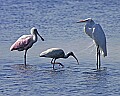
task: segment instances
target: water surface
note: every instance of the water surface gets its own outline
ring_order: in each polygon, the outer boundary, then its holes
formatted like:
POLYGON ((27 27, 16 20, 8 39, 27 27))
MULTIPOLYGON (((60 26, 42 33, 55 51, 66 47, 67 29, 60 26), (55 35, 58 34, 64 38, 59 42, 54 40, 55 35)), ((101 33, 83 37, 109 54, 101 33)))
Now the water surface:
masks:
POLYGON ((120 96, 120 66, 120 62, 119 58, 120 54, 119 50, 120 48, 119 41, 120 43, 120 27, 119 29, 120 21, 120 4, 119 0, 100 0, 102 1, 96 0, 23 0, 25 1, 17 0, 1 0, 0 5, 0 34, 1 32, 0 41, 0 92, 1 96, 63 96, 84 96, 82 95, 89 96, 120 96), (96 60, 95 53, 96 50, 94 46, 88 48, 93 42, 85 33, 84 35, 83 28, 84 24, 77 24, 76 21, 83 19, 91 17, 94 21, 101 24, 106 35, 107 41, 108 56, 102 59, 102 71, 96 71, 96 63, 95 65, 96 60), (44 37, 45 41, 43 43, 39 38, 37 43, 28 51, 27 58, 27 69, 24 68, 23 61, 23 52, 19 52, 15 51, 11 52, 9 50, 10 46, 23 34, 30 34, 29 30, 34 26, 38 29, 39 33, 44 37), (55 66, 56 70, 52 70, 52 66, 50 63, 51 59, 45 58, 40 58, 39 55, 41 52, 52 47, 56 47, 63 48, 66 52, 73 51, 77 57, 81 65, 77 65, 76 61, 71 57, 67 59, 60 59, 57 61, 62 63, 66 67, 62 68, 57 65, 55 66))

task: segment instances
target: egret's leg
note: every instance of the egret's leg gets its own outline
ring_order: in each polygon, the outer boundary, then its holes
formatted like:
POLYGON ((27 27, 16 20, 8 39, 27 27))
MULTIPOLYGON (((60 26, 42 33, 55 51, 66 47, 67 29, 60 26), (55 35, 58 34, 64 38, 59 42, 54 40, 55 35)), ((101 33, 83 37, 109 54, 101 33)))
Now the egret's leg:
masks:
POLYGON ((99 45, 97 48, 97 61, 96 59, 97 63, 96 61, 97 68, 98 70, 98 59, 99 51, 98 53, 99 49, 99 45))
POLYGON ((24 62, 26 68, 26 58, 27 50, 25 50, 24 57, 24 62))
POLYGON ((99 53, 99 70, 101 65, 100 57, 100 49, 98 55, 99 53))

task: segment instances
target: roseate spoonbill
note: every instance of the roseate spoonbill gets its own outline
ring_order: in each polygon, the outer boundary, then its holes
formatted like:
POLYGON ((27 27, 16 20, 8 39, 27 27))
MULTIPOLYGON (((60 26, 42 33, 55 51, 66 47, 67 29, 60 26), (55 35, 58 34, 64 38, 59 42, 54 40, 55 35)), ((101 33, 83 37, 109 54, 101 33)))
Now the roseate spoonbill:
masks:
POLYGON ((53 70, 54 68, 54 64, 58 64, 62 66, 63 67, 65 66, 59 62, 54 62, 57 60, 55 59, 61 58, 65 58, 65 59, 69 57, 69 56, 73 56, 77 61, 78 65, 79 64, 78 60, 74 54, 73 52, 69 52, 69 53, 65 55, 64 51, 62 49, 58 48, 49 48, 51 49, 47 49, 47 50, 42 52, 40 55, 40 57, 45 57, 52 58, 51 63, 52 65, 53 63, 53 70))
POLYGON ((32 46, 36 41, 37 43, 37 38, 38 40, 37 35, 40 36, 40 37, 43 42, 45 40, 41 37, 43 36, 41 36, 40 35, 35 27, 34 26, 31 30, 31 35, 24 35, 19 38, 10 48, 10 51, 16 50, 21 51, 25 50, 24 55, 24 63, 26 68, 26 58, 27 50, 32 47, 32 46))
POLYGON ((100 69, 101 64, 100 59, 100 50, 102 52, 104 57, 107 56, 106 40, 106 38, 103 30, 101 26, 99 25, 101 24, 97 24, 90 18, 76 22, 79 23, 86 22, 86 24, 84 28, 85 33, 91 38, 92 38, 95 43, 97 47, 97 59, 96 57, 97 61, 96 59, 97 63, 96 62, 97 65, 97 69, 100 69))

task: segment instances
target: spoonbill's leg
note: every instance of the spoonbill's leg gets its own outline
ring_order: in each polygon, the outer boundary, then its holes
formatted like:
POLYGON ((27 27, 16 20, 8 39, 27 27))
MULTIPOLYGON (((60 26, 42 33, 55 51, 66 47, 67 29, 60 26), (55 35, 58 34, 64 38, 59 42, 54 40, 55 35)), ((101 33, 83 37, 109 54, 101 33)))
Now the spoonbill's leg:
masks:
POLYGON ((26 58, 27 50, 25 50, 24 57, 24 62, 26 68, 26 58))

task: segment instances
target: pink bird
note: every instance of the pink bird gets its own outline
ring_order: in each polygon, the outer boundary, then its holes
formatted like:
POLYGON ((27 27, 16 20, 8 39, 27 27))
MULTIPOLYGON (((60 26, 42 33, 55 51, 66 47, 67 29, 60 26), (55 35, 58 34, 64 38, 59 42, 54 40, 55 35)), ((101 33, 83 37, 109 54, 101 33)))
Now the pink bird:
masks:
POLYGON ((36 41, 37 43, 37 38, 38 40, 37 35, 40 36, 41 40, 44 41, 44 40, 40 35, 35 27, 34 26, 31 30, 31 35, 24 35, 19 38, 10 48, 10 51, 16 50, 21 51, 25 50, 24 57, 24 63, 26 67, 26 58, 27 50, 32 47, 32 46, 36 41))

